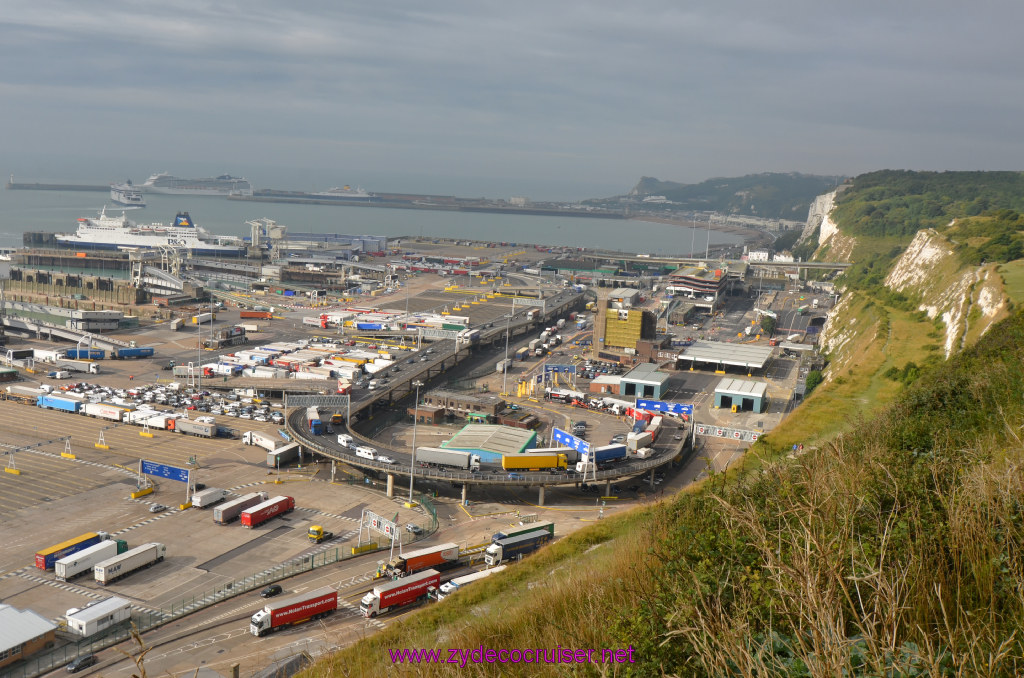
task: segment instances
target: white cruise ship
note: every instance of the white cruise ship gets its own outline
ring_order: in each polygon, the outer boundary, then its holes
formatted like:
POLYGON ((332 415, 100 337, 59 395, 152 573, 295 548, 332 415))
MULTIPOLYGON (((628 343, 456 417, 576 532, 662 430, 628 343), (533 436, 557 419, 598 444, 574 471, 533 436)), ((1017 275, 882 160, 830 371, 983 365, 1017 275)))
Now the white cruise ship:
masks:
POLYGON ((187 249, 196 254, 233 257, 245 255, 245 243, 241 238, 230 236, 214 236, 195 224, 187 212, 178 213, 172 225, 155 224, 140 225, 128 219, 124 212, 118 217, 105 215, 105 207, 97 218, 79 218, 77 231, 73 234, 59 233, 55 235, 56 240, 64 246, 77 249, 117 249, 173 247, 187 249))
POLYGON ((142 187, 143 191, 162 194, 228 196, 228 195, 253 196, 253 189, 251 183, 244 178, 227 175, 221 175, 217 177, 193 179, 185 179, 176 177, 166 173, 158 173, 149 177, 142 187))
POLYGON ((125 183, 119 184, 111 184, 111 198, 114 203, 120 206, 131 207, 144 207, 146 205, 143 194, 140 188, 134 185, 129 178, 125 183))
POLYGON ((380 202, 381 198, 360 188, 353 188, 347 185, 342 187, 335 187, 325 191, 311 193, 310 197, 325 198, 341 202, 380 202))

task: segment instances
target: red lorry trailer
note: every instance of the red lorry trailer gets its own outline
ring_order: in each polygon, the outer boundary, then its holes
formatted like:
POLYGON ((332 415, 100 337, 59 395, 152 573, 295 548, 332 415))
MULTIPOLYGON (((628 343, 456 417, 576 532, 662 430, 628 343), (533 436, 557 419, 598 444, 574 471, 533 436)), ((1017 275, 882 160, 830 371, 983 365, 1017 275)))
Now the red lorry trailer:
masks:
POLYGON ((440 584, 440 573, 433 569, 429 569, 409 576, 375 586, 372 591, 368 593, 362 598, 360 606, 361 613, 367 617, 372 618, 385 613, 391 609, 410 604, 425 599, 430 588, 438 588, 440 584))
POLYGON ((441 570, 457 565, 459 557, 459 545, 454 543, 444 543, 438 545, 412 551, 408 551, 394 558, 385 565, 378 574, 378 577, 387 576, 403 576, 429 568, 441 570))
POLYGON ((240 521, 243 526, 251 528, 259 525, 276 516, 285 514, 291 511, 295 508, 295 502, 293 497, 287 496, 277 496, 263 502, 245 510, 241 513, 240 521))
POLYGON ((283 626, 296 624, 326 616, 334 612, 338 606, 337 591, 329 587, 324 587, 304 594, 268 604, 251 617, 250 632, 258 637, 274 631, 283 626))

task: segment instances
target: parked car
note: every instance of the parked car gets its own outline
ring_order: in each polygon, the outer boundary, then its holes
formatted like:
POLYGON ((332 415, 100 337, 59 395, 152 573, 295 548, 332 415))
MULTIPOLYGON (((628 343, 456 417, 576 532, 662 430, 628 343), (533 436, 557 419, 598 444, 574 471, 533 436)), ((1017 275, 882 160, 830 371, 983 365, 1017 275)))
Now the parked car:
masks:
POLYGON ((68 664, 66 668, 68 673, 75 673, 97 664, 98 660, 97 656, 93 654, 86 655, 81 655, 68 664))

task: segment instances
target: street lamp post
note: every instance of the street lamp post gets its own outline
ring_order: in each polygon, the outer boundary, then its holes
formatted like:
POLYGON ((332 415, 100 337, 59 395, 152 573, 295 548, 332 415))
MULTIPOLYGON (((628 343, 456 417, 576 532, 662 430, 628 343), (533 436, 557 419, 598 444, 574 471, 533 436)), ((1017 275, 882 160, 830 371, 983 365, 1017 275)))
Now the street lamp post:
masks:
POLYGON ((510 321, 514 314, 509 314, 505 316, 507 320, 506 325, 506 336, 505 353, 503 365, 503 383, 501 395, 506 395, 506 388, 508 368, 509 331, 510 321))
POLYGON ((420 387, 424 385, 422 381, 416 380, 412 384, 415 388, 414 415, 414 420, 411 457, 410 472, 410 480, 409 497, 408 502, 410 506, 413 504, 413 488, 415 465, 416 441, 416 433, 418 417, 418 396, 420 387))

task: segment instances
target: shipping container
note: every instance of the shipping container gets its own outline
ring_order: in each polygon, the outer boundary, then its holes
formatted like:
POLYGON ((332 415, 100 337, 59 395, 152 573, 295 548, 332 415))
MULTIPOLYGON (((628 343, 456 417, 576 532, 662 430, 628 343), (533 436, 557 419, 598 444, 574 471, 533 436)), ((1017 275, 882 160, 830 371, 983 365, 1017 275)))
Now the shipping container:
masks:
POLYGON ((565 454, 527 454, 510 454, 502 455, 502 468, 505 470, 540 470, 563 469, 567 468, 567 458, 565 454))
POLYGON ((94 566, 94 577, 97 584, 106 585, 125 577, 134 572, 160 562, 164 559, 166 552, 166 545, 159 543, 148 543, 101 562, 94 566))
POLYGON ((89 532, 39 551, 35 555, 35 567, 45 570, 53 568, 56 561, 88 548, 104 540, 108 535, 103 532, 89 532))
POLYGON ((268 320, 272 319, 272 313, 268 311, 258 311, 242 310, 240 313, 240 318, 245 319, 261 319, 268 320))
POLYGON ((243 511, 262 502, 266 501, 268 494, 265 492, 257 492, 245 495, 239 498, 225 503, 215 507, 213 511, 213 522, 220 524, 227 524, 232 522, 240 516, 243 511))
POLYGON ((274 517, 291 512, 295 507, 295 502, 293 497, 283 495, 274 497, 244 510, 240 516, 240 522, 244 527, 251 528, 258 526, 274 517))

